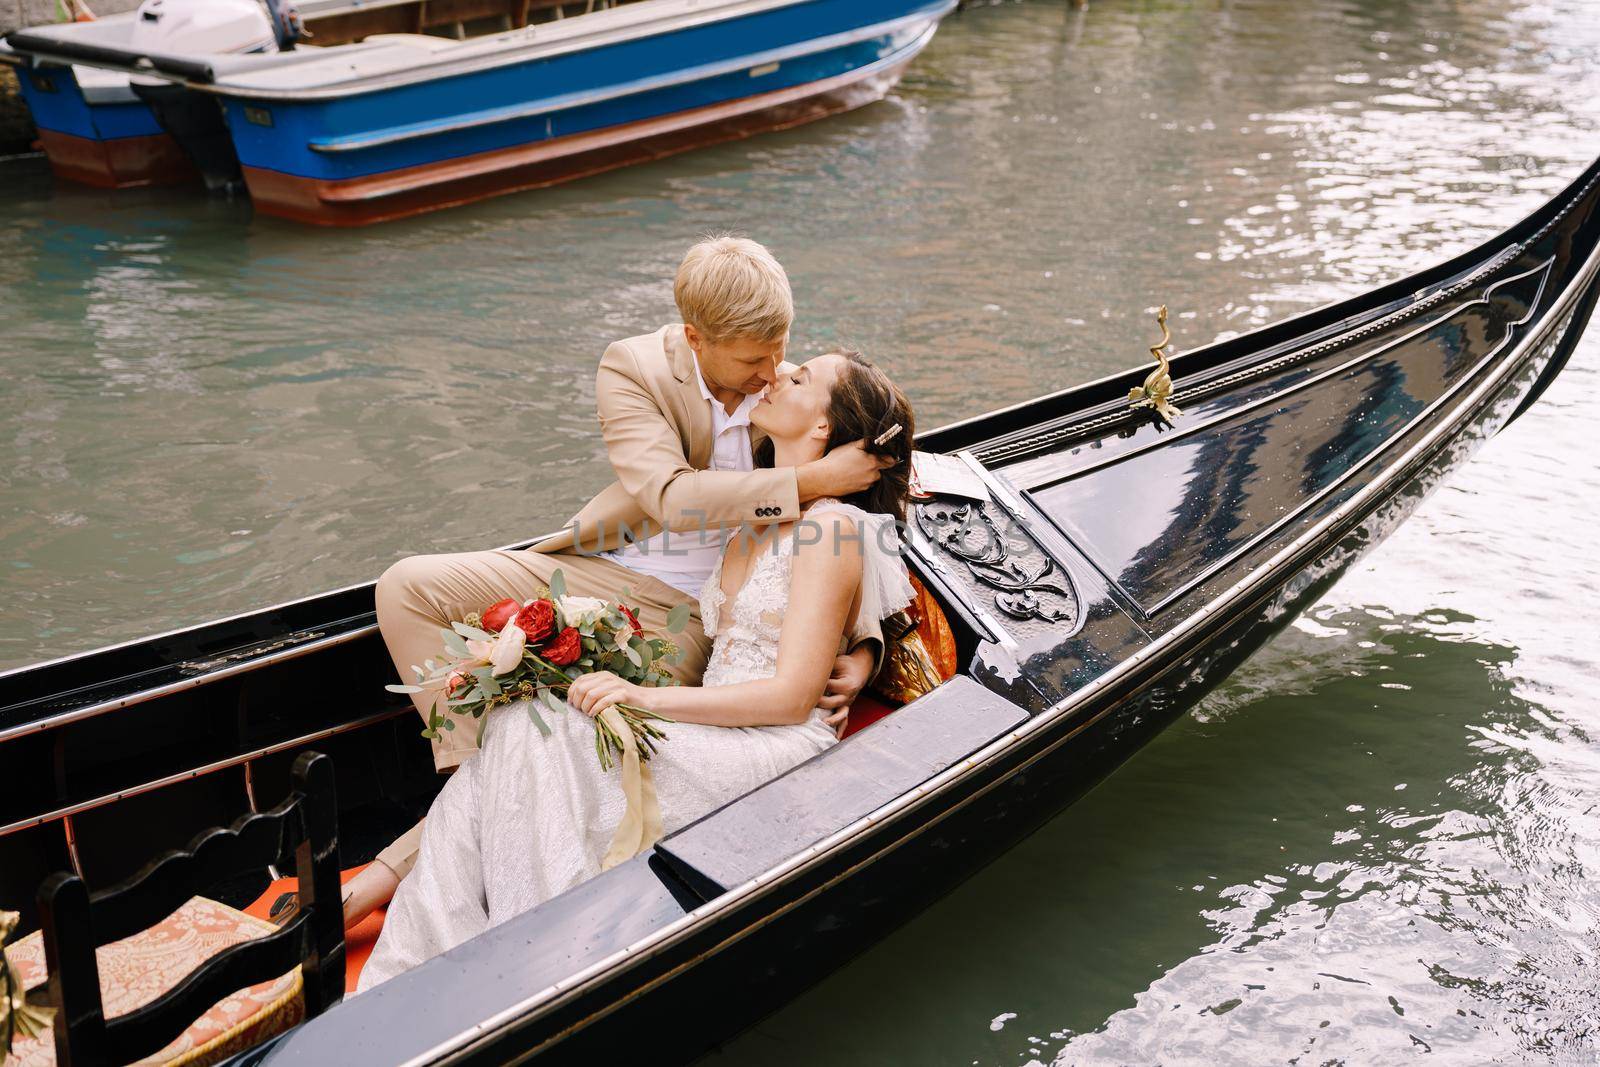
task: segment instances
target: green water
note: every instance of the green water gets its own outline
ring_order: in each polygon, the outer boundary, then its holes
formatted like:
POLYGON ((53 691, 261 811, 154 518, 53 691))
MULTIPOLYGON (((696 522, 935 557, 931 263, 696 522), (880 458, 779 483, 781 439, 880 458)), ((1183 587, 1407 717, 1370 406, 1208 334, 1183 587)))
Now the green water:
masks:
MULTIPOLYGON (((606 475, 592 411, 591 372, 604 343, 671 317, 669 274, 682 247, 707 228, 742 228, 770 244, 789 267, 800 307, 794 347, 805 355, 847 339, 889 366, 933 426, 1142 360, 1152 304, 1170 304, 1180 350, 1352 293, 1462 251, 1534 208, 1600 152, 1600 9, 1582 0, 1142 2, 1030 3, 972 8, 951 19, 890 100, 848 117, 566 186, 364 231, 327 233, 251 218, 247 207, 167 192, 102 193, 58 187, 38 160, 0 162, 0 547, 0 665, 16 665, 368 579, 401 554, 497 545, 558 525, 606 475)), ((1203 706, 1028 842, 710 1061, 839 1064, 1595 1062, 1599 1042, 1600 674, 1594 519, 1600 332, 1591 332, 1547 397, 1434 496, 1403 529, 1203 706)))

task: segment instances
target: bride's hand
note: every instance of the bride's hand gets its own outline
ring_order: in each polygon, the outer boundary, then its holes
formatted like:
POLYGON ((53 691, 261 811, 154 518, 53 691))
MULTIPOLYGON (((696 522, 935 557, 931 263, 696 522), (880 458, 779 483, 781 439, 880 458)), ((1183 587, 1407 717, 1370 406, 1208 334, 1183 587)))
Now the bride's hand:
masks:
POLYGON ((567 698, 570 703, 592 719, 608 708, 621 703, 643 708, 644 688, 627 681, 610 672, 600 671, 582 675, 569 684, 567 698))

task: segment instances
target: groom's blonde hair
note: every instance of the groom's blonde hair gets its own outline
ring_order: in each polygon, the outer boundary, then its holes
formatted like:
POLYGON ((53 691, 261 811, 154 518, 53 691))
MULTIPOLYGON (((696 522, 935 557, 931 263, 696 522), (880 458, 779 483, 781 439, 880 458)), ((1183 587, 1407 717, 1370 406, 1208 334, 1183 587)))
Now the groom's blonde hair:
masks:
POLYGON ((782 340, 791 328, 794 312, 792 295, 786 272, 767 249, 755 241, 727 233, 710 235, 692 246, 681 261, 674 283, 674 297, 682 318, 713 342, 738 337, 767 342, 782 340))

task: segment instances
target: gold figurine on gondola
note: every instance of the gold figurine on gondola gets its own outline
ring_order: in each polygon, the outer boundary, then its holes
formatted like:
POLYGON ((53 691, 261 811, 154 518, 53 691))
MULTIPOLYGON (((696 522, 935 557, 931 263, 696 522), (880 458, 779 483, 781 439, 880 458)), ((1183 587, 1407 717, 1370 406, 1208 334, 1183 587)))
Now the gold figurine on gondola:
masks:
POLYGON ((19 972, 5 955, 5 944, 20 921, 20 915, 15 912, 0 911, 0 1061, 10 1053, 15 1037, 32 1038, 41 1035, 51 1022, 54 1010, 28 1005, 19 972))
POLYGON ((1167 356, 1164 351, 1170 344, 1170 332, 1167 326, 1168 308, 1163 304, 1157 311, 1157 320, 1163 334, 1161 342, 1150 348, 1151 355, 1157 361, 1158 367, 1148 375, 1142 386, 1132 388, 1128 397, 1132 408, 1149 407, 1169 425, 1173 425, 1182 411, 1169 402, 1174 389, 1167 356))

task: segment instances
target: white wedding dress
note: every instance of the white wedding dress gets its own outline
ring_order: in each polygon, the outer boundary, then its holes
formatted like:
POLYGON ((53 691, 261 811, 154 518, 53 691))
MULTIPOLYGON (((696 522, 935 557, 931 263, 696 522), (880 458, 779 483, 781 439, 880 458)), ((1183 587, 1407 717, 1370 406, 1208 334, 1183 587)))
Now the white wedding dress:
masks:
MULTIPOLYGON (((625 807, 617 766, 602 772, 596 759, 593 721, 575 709, 542 714, 553 734, 543 737, 521 702, 491 713, 482 748, 448 780, 427 815, 418 863, 400 885, 357 989, 362 992, 596 875, 625 807)), ((820 708, 799 725, 732 728, 682 723, 664 724, 666 737, 651 760, 665 833, 670 833, 835 744, 835 736, 820 708)), ((795 538, 785 536, 757 559, 744 585, 724 604, 720 560, 700 595, 703 626, 713 645, 702 685, 728 685, 771 676, 776 672, 780 630, 788 600, 795 538)), ((913 596, 902 560, 892 550, 890 520, 835 501, 819 501, 806 512, 810 518, 834 511, 854 518, 864 532, 860 619, 878 620, 905 606, 913 596)))

